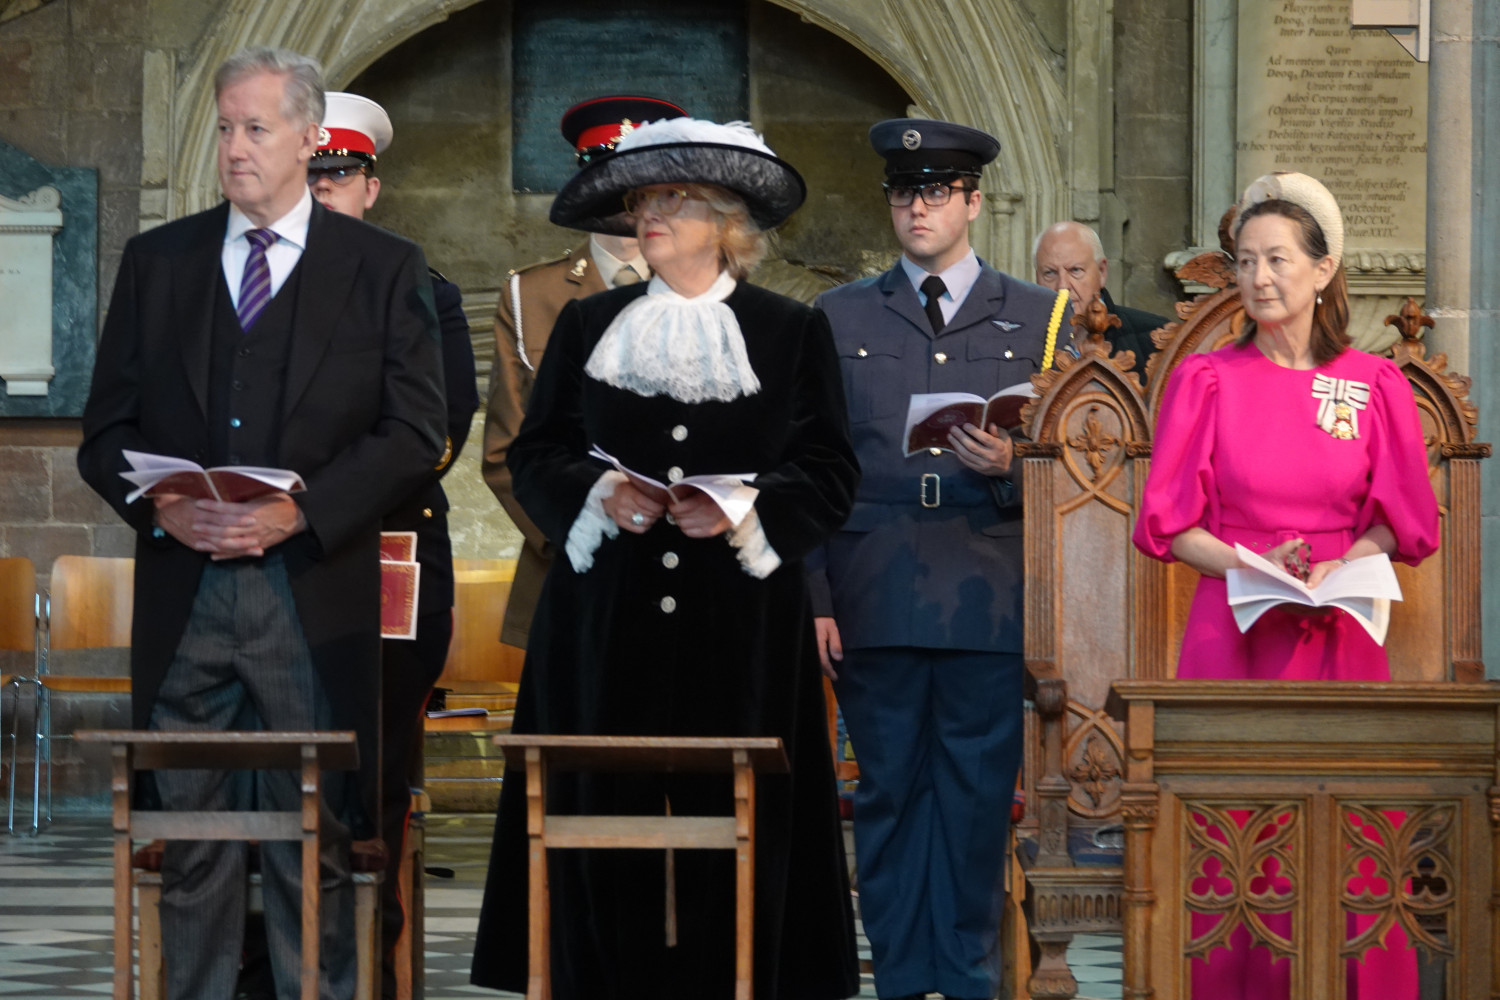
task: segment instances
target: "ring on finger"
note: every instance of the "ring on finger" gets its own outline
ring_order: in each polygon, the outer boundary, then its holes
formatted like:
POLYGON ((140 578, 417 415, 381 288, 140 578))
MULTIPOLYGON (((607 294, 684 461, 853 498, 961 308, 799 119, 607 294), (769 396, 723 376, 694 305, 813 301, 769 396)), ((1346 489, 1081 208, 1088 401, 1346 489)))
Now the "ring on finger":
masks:
POLYGON ((645 516, 642 512, 638 511, 629 516, 631 521, 635 526, 643 526, 646 520, 645 516))

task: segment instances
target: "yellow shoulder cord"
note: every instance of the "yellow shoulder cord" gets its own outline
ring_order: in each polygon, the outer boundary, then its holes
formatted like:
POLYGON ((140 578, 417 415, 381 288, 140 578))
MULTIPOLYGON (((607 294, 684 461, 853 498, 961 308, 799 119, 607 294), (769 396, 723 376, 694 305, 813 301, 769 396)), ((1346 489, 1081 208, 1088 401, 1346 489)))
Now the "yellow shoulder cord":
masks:
POLYGON ((1056 341, 1059 330, 1064 309, 1069 299, 1069 292, 1065 289, 1061 289, 1057 294, 1049 321, 1041 368, 1042 372, 1050 369, 1052 365, 1056 341))

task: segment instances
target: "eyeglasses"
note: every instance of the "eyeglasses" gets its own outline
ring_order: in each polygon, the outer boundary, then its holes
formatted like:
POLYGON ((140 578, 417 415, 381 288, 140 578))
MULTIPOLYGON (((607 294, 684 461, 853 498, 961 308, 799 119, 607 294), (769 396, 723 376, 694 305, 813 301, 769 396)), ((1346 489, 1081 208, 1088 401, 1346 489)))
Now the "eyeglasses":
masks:
POLYGON ((924 204, 930 207, 939 207, 947 204, 955 190, 961 190, 967 193, 969 189, 961 183, 949 182, 933 182, 916 186, 883 184, 887 202, 891 207, 909 207, 919 194, 924 204))
POLYGON ((622 196, 626 210, 631 216, 639 216, 653 207, 662 215, 673 215, 679 211, 686 199, 703 200, 684 188, 667 188, 663 189, 631 189, 622 196))
POLYGON ((352 165, 339 167, 308 167, 307 180, 309 187, 313 186, 321 179, 325 177, 338 186, 348 186, 355 178, 365 174, 367 168, 361 165, 352 165))

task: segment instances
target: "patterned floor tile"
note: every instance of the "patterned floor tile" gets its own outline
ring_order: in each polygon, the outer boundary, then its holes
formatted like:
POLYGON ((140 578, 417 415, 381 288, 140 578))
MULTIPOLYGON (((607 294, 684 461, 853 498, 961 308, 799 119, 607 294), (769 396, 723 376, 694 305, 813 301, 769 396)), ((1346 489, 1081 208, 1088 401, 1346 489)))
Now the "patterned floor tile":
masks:
MULTIPOLYGON (((106 816, 60 817, 37 837, 0 837, 0 997, 48 998, 52 1000, 110 995, 112 967, 111 834, 106 816)), ((503 998, 516 996, 470 986, 468 979, 476 923, 489 856, 492 816, 432 815, 427 820, 427 865, 451 873, 451 877, 428 876, 425 954, 427 1000, 468 1000, 475 997, 503 998)), ((1120 1000, 1120 938, 1116 935, 1080 935, 1068 954, 1080 984, 1080 1000, 1120 1000)), ((876 998, 871 974, 862 975, 860 999, 876 998)), ((860 933, 860 957, 868 959, 868 946, 860 933)))

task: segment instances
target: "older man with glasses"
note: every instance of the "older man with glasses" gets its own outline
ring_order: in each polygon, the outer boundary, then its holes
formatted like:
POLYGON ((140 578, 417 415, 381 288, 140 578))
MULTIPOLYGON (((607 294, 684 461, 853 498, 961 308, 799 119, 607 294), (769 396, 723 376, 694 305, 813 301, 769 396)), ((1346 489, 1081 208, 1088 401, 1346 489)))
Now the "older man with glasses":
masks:
POLYGON ((861 915, 872 949, 877 992, 881 998, 943 996, 976 1000, 995 997, 999 974, 998 936, 1009 813, 1021 756, 1023 563, 1020 483, 1007 427, 968 424, 953 428, 944 444, 909 455, 904 442, 908 404, 917 393, 964 392, 987 397, 1044 369, 1069 313, 1067 298, 998 272, 974 255, 968 229, 981 210, 980 174, 999 152, 999 142, 979 130, 941 121, 898 119, 871 128, 871 144, 886 161, 885 198, 903 255, 888 273, 825 292, 816 303, 829 316, 847 388, 852 431, 863 475, 852 517, 809 565, 821 663, 834 683, 861 771, 854 812, 861 915))

